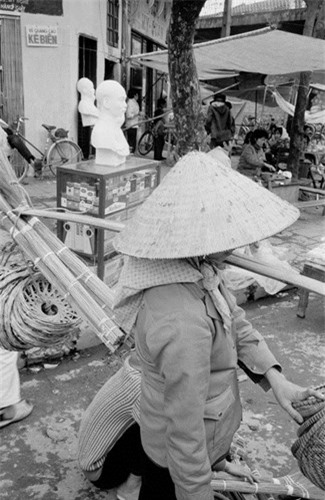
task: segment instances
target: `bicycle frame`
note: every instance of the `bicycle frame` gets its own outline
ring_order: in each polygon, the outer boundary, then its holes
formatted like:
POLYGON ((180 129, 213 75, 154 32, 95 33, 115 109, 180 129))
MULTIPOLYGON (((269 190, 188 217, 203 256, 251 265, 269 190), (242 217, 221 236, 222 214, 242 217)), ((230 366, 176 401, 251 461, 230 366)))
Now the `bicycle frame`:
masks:
POLYGON ((16 173, 19 180, 23 180, 27 174, 29 165, 32 165, 35 172, 35 177, 40 177, 43 170, 48 167, 51 173, 55 176, 57 167, 72 160, 78 161, 82 160, 82 152, 79 146, 73 141, 67 137, 68 131, 53 126, 42 124, 47 132, 47 136, 43 152, 34 144, 23 135, 20 131, 20 126, 28 118, 19 117, 14 128, 11 128, 5 121, 0 119, 0 124, 5 130, 8 136, 8 142, 13 149, 18 151, 25 160, 27 165, 21 172, 20 165, 18 165, 19 174, 16 173), (25 144, 27 144, 39 153, 40 158, 36 158, 29 150, 25 144), (58 137, 51 132, 56 129, 59 132, 58 137))
MULTIPOLYGON (((43 152, 29 140, 23 135, 21 133, 19 129, 20 129, 20 125, 27 119, 25 118, 19 118, 18 121, 16 129, 14 132, 14 134, 18 135, 24 142, 31 146, 34 150, 38 152, 41 156, 42 162, 46 155, 48 149, 48 146, 46 147, 44 152, 43 152)), ((48 133, 48 136, 46 140, 46 145, 48 144, 49 140, 50 133, 48 133)))

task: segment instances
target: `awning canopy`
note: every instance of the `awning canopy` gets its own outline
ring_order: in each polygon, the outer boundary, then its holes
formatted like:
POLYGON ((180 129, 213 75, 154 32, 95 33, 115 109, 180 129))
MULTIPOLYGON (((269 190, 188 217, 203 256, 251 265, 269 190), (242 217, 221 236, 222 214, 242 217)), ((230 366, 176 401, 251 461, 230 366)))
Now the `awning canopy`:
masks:
MULTIPOLYGON (((193 45, 199 79, 204 81, 216 78, 216 73, 223 71, 246 72, 268 75, 278 75, 306 71, 325 70, 325 41, 323 40, 269 28, 258 30, 193 45)), ((159 51, 131 56, 131 61, 137 61, 143 65, 168 73, 168 50, 159 51)))

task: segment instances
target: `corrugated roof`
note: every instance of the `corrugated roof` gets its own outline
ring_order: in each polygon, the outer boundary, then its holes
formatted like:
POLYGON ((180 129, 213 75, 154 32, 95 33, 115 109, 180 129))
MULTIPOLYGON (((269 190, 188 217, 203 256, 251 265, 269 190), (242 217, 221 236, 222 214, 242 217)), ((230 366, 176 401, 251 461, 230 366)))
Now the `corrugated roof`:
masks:
MULTIPOLYGON (((218 71, 229 71, 258 73, 266 75, 277 75, 305 71, 325 70, 325 41, 323 40, 269 28, 265 28, 241 34, 193 45, 199 79, 204 80, 215 79, 218 71)), ((132 56, 131 60, 137 60, 142 64, 159 70, 168 73, 168 51, 165 50, 132 56)))

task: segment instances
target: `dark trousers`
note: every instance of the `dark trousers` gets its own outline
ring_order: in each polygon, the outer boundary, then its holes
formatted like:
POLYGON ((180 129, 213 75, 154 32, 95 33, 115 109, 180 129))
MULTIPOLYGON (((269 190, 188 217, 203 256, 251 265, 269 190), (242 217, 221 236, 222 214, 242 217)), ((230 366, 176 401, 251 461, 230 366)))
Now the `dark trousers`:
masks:
POLYGON ((94 486, 103 489, 110 489, 118 487, 126 481, 130 473, 142 477, 142 483, 139 496, 139 500, 176 500, 175 488, 168 470, 157 465, 151 461, 144 451, 141 442, 139 425, 135 423, 125 432, 106 456, 101 475, 99 479, 92 482, 94 486))
POLYGON ((132 153, 135 153, 137 145, 137 128, 129 128, 126 132, 127 136, 127 140, 130 147, 132 153))
POLYGON ((175 487, 167 468, 160 467, 151 461, 146 454, 143 463, 143 468, 142 483, 139 496, 139 500, 176 500, 175 487))
POLYGON ((85 160, 89 159, 90 156, 94 154, 94 149, 92 145, 91 144, 91 136, 93 128, 92 126, 88 126, 82 127, 80 124, 80 129, 78 133, 78 143, 82 150, 83 156, 85 160))
POLYGON ((139 476, 143 476, 143 462, 146 457, 141 444, 139 425, 135 423, 126 431, 109 452, 105 459, 102 472, 100 478, 92 483, 97 487, 103 489, 111 489, 119 486, 126 481, 130 473, 139 476))
POLYGON ((163 135, 162 136, 158 136, 154 138, 154 159, 156 160, 160 160, 163 158, 162 155, 165 142, 165 139, 163 135))

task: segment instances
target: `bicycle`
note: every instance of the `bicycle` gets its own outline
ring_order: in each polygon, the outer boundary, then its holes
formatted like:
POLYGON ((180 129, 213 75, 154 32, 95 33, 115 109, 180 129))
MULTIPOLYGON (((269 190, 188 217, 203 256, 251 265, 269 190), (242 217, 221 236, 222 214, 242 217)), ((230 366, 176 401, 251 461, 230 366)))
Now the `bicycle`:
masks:
POLYGON ((11 162, 17 178, 21 182, 26 176, 31 165, 34 169, 36 177, 40 177, 47 166, 52 175, 56 176, 57 167, 61 166, 67 163, 81 161, 83 157, 81 149, 75 142, 68 138, 68 131, 51 125, 42 124, 42 126, 47 132, 45 147, 43 152, 30 141, 20 132, 21 124, 29 118, 24 117, 19 117, 11 128, 4 120, 0 119, 0 124, 7 134, 7 139, 9 144, 13 150, 17 150, 24 159, 23 164, 15 164, 15 162, 11 162), (40 158, 35 158, 26 145, 26 143, 39 153, 40 158))
MULTIPOLYGON (((154 136, 153 131, 154 123, 156 119, 148 119, 148 128, 141 136, 138 142, 138 152, 143 156, 145 156, 153 150, 154 146, 154 136)), ((167 147, 168 151, 171 151, 176 144, 177 140, 173 128, 170 124, 167 123, 165 133, 165 144, 167 147)))
POLYGON ((137 148, 139 153, 143 156, 145 156, 153 150, 154 146, 154 138, 153 133, 154 119, 149 119, 146 117, 144 121, 148 121, 148 127, 139 139, 137 148))

